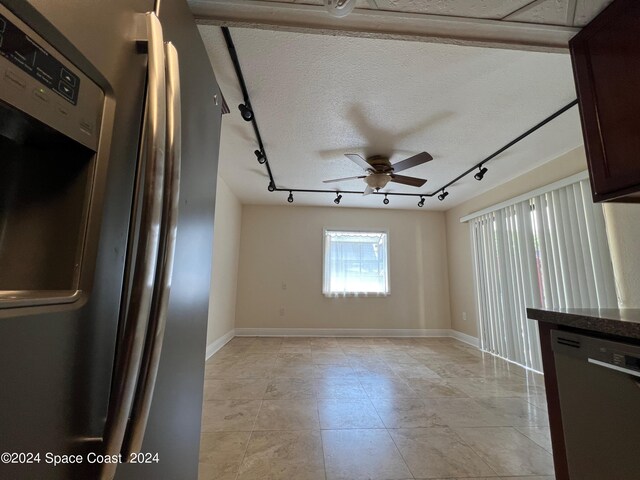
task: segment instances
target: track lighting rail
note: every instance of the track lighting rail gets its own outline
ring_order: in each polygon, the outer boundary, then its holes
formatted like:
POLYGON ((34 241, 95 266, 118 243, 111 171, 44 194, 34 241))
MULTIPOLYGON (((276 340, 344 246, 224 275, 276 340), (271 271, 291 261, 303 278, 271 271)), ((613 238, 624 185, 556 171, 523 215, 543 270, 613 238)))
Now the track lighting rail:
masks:
POLYGON ((431 194, 424 194, 427 196, 433 196, 439 192, 443 191, 448 187, 452 185, 475 170, 481 167, 502 153, 533 133, 559 116, 577 104, 579 100, 575 99, 528 130, 490 155, 467 170, 431 194))
MULTIPOLYGON (((252 111, 250 99, 235 47, 230 33, 228 27, 221 27, 224 38, 240 85, 243 96, 244 104, 246 106, 252 111)), ((276 185, 267 155, 258 126, 255 115, 255 113, 253 113, 250 120, 258 142, 259 150, 264 158, 264 162, 260 162, 265 165, 270 180, 270 184, 276 185)))
MULTIPOLYGON (((385 205, 389 203, 388 196, 397 196, 416 197, 420 198, 419 206, 423 206, 425 197, 436 197, 442 202, 450 194, 445 190, 477 169, 480 170, 474 176, 477 180, 481 180, 487 172, 486 164, 501 154, 550 122, 577 104, 579 100, 575 99, 502 147, 474 165, 441 187, 429 193, 378 192, 372 192, 372 195, 383 195, 385 205)), ((353 194, 362 195, 363 191, 355 190, 304 189, 281 188, 276 184, 262 140, 253 110, 252 110, 249 96, 235 47, 228 28, 221 27, 236 73, 243 94, 244 107, 248 107, 253 112, 249 120, 252 124, 260 148, 255 152, 260 163, 265 165, 270 179, 268 190, 272 192, 289 192, 288 201, 293 202, 293 193, 310 193, 353 194)))

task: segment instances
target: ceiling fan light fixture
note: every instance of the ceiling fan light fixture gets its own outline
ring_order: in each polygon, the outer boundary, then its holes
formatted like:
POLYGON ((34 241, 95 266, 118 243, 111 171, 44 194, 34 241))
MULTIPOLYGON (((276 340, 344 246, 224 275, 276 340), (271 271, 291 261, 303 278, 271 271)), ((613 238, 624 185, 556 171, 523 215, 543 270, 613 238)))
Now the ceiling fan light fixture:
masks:
POLYGON ((287 199, 288 203, 293 203, 294 200, 292 191, 291 190, 287 199))
POLYGON ((481 181, 488 170, 487 168, 481 165, 477 168, 479 168, 479 170, 474 176, 475 179, 479 181, 481 181))
POLYGON ((342 198, 342 195, 337 192, 336 193, 336 198, 334 199, 334 203, 337 205, 339 205, 342 198))
POLYGON ((418 207, 422 208, 424 206, 425 202, 425 198, 422 196, 421 195, 420 200, 417 205, 418 205, 418 207))
POLYGON ((364 179, 368 186, 376 190, 382 189, 388 184, 391 179, 390 175, 383 173, 372 173, 364 179))
POLYGON ((260 150, 255 150, 254 153, 256 155, 258 163, 260 164, 264 164, 266 161, 266 157, 264 153, 260 150))
POLYGON ((238 107, 241 113, 241 115, 244 120, 249 122, 253 120, 254 116, 253 112, 251 108, 248 104, 240 104, 238 107))
POLYGON ((349 14, 354 8, 357 0, 324 0, 325 7, 332 16, 340 18, 345 16, 349 14))

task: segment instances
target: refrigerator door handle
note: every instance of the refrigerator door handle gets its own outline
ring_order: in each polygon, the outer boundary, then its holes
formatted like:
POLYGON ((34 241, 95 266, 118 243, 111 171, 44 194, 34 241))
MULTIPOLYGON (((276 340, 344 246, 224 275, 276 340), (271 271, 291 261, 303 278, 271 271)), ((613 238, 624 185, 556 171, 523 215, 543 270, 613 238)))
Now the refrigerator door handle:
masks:
POLYGON ((170 42, 165 45, 167 84, 167 153, 165 163, 165 193, 163 209, 163 219, 161 233, 161 246, 158 259, 158 269, 156 273, 156 284, 141 369, 135 396, 127 440, 122 452, 128 459, 131 453, 137 453, 141 450, 150 410, 157 376, 165 330, 172 278, 177 230, 180 189, 181 157, 181 99, 179 59, 175 46, 170 42))
MULTIPOLYGON (((166 89, 164 43, 162 27, 155 13, 146 13, 148 48, 148 73, 146 121, 143 143, 146 147, 143 187, 141 198, 141 212, 139 224, 139 238, 136 249, 132 283, 125 319, 124 332, 118 346, 113 385, 104 435, 104 454, 109 455, 120 455, 135 392, 144 346, 148 321, 151 308, 159 247, 163 204, 166 130, 166 89)), ((117 463, 105 463, 100 473, 101 480, 110 480, 114 477, 117 463)))

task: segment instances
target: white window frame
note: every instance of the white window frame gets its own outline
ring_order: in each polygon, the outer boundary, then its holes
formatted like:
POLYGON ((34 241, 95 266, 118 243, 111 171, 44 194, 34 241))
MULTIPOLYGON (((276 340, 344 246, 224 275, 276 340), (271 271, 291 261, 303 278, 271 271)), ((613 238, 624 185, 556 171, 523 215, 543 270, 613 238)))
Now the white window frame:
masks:
POLYGON ((390 237, 388 229, 384 228, 359 229, 347 228, 339 228, 324 228, 323 232, 322 251, 323 249, 322 260, 322 292, 325 297, 386 297, 391 295, 391 287, 390 258, 391 254, 390 245, 390 237), (371 233, 384 234, 386 238, 386 292, 325 292, 326 276, 328 272, 327 265, 327 232, 360 233, 371 233))

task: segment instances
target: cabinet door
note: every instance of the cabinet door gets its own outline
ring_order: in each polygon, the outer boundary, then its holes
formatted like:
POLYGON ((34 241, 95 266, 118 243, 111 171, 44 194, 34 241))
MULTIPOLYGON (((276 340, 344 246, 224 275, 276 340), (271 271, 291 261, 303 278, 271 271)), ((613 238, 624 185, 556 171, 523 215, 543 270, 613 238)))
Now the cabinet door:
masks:
POLYGON ((640 2, 633 0, 616 0, 570 41, 570 47, 581 114, 583 131, 588 159, 594 202, 612 200, 631 202, 640 202, 640 2))

